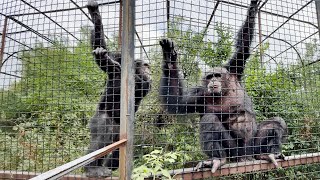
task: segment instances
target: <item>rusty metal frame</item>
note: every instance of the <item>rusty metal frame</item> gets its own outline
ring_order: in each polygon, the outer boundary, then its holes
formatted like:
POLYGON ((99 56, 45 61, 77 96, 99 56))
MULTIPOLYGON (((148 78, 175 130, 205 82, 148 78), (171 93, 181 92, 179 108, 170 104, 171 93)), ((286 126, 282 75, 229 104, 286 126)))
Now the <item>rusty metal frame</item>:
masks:
POLYGON ((315 0, 316 9, 317 19, 318 27, 319 35, 319 39, 320 37, 320 1, 319 0, 315 0))
POLYGON ((9 17, 5 16, 4 24, 1 40, 1 45, 0 49, 1 47, 0 54, 0 71, 1 71, 3 63, 2 64, 4 54, 5 42, 6 35, 7 29, 8 18, 9 17))

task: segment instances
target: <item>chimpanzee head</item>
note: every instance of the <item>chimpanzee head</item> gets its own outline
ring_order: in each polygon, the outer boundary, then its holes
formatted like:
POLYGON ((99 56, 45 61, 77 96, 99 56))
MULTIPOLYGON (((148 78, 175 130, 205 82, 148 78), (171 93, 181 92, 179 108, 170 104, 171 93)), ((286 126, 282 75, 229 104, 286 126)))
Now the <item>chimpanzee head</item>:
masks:
POLYGON ((138 75, 138 76, 146 81, 151 81, 152 77, 151 79, 151 70, 149 64, 143 61, 143 60, 138 59, 136 60, 135 61, 135 74, 138 75))
POLYGON ((227 69, 222 67, 215 67, 210 70, 206 72, 203 78, 203 86, 207 88, 207 92, 210 94, 218 96, 224 95, 228 90, 229 88, 230 75, 227 69))

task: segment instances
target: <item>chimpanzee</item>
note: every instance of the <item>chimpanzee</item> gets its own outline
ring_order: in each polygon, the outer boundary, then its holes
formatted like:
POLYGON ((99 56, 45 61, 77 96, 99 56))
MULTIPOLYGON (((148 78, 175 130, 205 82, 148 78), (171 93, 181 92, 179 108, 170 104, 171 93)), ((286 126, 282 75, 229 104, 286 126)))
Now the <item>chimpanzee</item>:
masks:
POLYGON ((261 154, 259 146, 263 146, 264 144, 275 145, 276 143, 268 143, 276 139, 277 142, 276 148, 264 148, 262 153, 272 154, 280 152, 278 146, 286 130, 285 122, 280 118, 275 118, 267 123, 262 123, 257 127, 255 114, 252 102, 241 82, 246 62, 250 55, 250 46, 254 35, 255 19, 257 13, 260 0, 251 0, 246 19, 238 32, 235 52, 228 62, 221 67, 215 67, 205 73, 202 82, 202 86, 197 86, 186 92, 185 91, 182 79, 180 76, 177 59, 177 55, 174 42, 169 39, 164 39, 159 42, 162 47, 164 62, 162 67, 163 71, 160 88, 160 99, 167 112, 173 114, 185 114, 198 112, 200 115, 200 140, 203 151, 210 159, 199 163, 196 167, 197 170, 207 166, 211 167, 212 174, 225 163, 227 159, 241 161, 252 159, 255 152, 261 154), (268 138, 266 134, 270 134, 272 131, 277 133, 274 139, 268 138), (258 139, 255 141, 256 135, 258 139))
MULTIPOLYGON (((101 97, 95 113, 90 122, 91 139, 88 153, 90 153, 105 146, 112 144, 114 142, 119 140, 120 122, 120 107, 121 73, 121 53, 113 53, 108 50, 104 36, 102 20, 98 7, 98 3, 93 0, 89 0, 87 7, 88 9, 94 24, 94 28, 91 33, 91 41, 93 50, 93 54, 96 62, 100 68, 102 70, 108 74, 108 78, 105 89, 101 97)), ((135 60, 135 110, 136 112, 141 101, 148 93, 151 87, 151 83, 150 68, 148 64, 141 60, 135 60)), ((111 170, 117 169, 119 165, 119 152, 115 150, 112 154, 97 160, 85 167, 85 172, 88 177, 105 177, 111 175, 111 170)))

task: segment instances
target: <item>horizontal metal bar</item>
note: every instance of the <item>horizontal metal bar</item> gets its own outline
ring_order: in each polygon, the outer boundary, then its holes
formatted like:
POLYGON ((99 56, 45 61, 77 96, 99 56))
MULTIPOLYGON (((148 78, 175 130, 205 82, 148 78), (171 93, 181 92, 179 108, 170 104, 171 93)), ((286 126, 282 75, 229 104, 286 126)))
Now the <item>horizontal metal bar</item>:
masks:
MULTIPOLYGON (((283 15, 271 12, 265 10, 261 10, 261 12, 267 14, 279 17, 288 19, 299 22, 305 23, 310 25, 316 28, 318 28, 318 26, 310 22, 294 18, 291 16, 288 17, 288 16, 283 15)), ((219 1, 226 4, 228 4, 233 5, 239 7, 246 8, 247 10, 248 6, 246 5, 244 5, 228 1, 220 0, 219 1)))
POLYGON ((52 44, 54 44, 54 41, 44 35, 37 31, 33 29, 27 25, 11 16, 8 16, 8 18, 20 25, 30 31, 37 35, 43 39, 51 43, 52 44))
POLYGON ((0 74, 2 74, 14 77, 19 78, 23 78, 20 76, 16 75, 4 72, 0 71, 0 74))
POLYGON ((66 164, 60 166, 56 168, 39 175, 31 179, 32 180, 41 180, 58 179, 74 170, 92 162, 108 154, 114 150, 125 144, 127 141, 127 139, 123 139, 121 140, 116 142, 103 148, 102 148, 91 153, 81 157, 66 164))
POLYGON ((41 11, 37 8, 31 4, 25 1, 26 0, 21 0, 21 1, 36 11, 40 13, 50 20, 51 21, 62 29, 70 35, 75 39, 81 42, 80 39, 79 39, 74 35, 66 29, 61 25, 54 20, 49 16, 41 11))
MULTIPOLYGON (((26 13, 16 14, 12 14, 6 16, 18 16, 33 15, 45 13, 50 13, 63 12, 68 11, 77 10, 80 8, 78 7, 72 7, 74 8, 59 9, 44 11, 40 12, 42 13, 36 12, 26 13)), ((119 0, 117 1, 107 2, 103 3, 99 3, 99 6, 109 5, 118 3, 120 2, 119 0)), ((85 6, 79 7, 82 9, 83 9, 87 8, 86 4, 85 6)), ((6 14, 1 13, 0 14, 4 15, 6 14)))

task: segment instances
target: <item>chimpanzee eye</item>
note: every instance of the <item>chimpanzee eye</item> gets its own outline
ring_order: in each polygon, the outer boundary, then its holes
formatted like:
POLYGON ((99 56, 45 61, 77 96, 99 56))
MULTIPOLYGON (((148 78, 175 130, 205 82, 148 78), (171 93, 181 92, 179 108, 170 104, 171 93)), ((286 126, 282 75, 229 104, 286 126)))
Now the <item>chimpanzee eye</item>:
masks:
POLYGON ((220 73, 216 73, 215 72, 214 77, 218 77, 216 78, 221 77, 221 74, 220 73))
POLYGON ((213 78, 213 74, 209 74, 206 76, 206 80, 212 79, 213 78))

